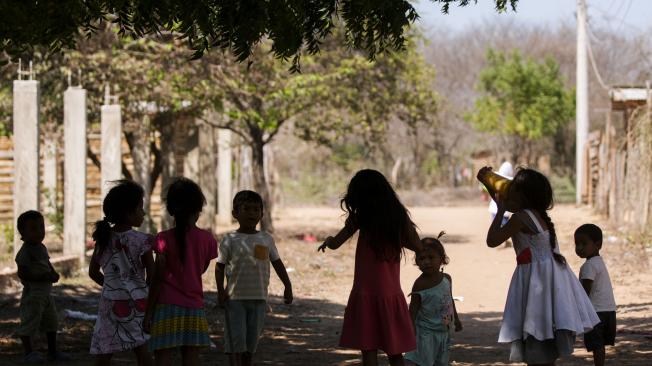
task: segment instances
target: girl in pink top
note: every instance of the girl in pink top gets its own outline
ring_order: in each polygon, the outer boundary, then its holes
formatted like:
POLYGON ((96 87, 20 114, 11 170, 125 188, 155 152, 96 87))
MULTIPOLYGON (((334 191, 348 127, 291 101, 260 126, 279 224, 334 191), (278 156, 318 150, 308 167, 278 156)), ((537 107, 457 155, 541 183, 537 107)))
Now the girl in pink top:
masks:
POLYGON ((157 366, 171 365, 173 349, 180 347, 184 365, 199 365, 199 348, 209 346, 210 342, 203 300, 202 275, 208 267, 211 260, 217 257, 217 243, 210 232, 197 228, 195 224, 206 202, 200 187, 194 182, 185 178, 178 178, 169 186, 166 199, 167 209, 170 215, 175 218, 175 228, 157 234, 154 250, 157 254, 155 274, 151 288, 145 322, 151 334, 149 348, 154 351, 157 366))
POLYGON ((341 203, 348 215, 345 226, 335 237, 329 237, 318 249, 325 252, 325 248, 336 250, 359 229, 359 236, 356 250, 354 282, 345 312, 340 346, 361 350, 364 365, 377 365, 377 350, 382 350, 388 355, 390 366, 404 365, 402 353, 416 349, 416 342, 412 322, 405 298, 400 285, 400 260, 403 254, 403 248, 414 250, 421 247, 420 240, 407 210, 400 201, 388 181, 380 172, 370 169, 358 171, 349 184, 347 192, 341 203))

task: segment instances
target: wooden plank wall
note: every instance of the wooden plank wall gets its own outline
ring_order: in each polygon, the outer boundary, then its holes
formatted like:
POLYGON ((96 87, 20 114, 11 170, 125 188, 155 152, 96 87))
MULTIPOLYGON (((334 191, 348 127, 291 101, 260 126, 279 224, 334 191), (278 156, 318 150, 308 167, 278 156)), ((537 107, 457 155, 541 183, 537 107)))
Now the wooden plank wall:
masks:
MULTIPOLYGON (((13 223, 13 186, 14 178, 13 145, 11 137, 0 137, 0 224, 5 225, 13 223)), ((87 223, 89 236, 92 229, 93 223, 102 217, 101 206, 101 175, 100 170, 88 157, 87 162, 87 223)), ((57 201, 60 206, 63 200, 63 149, 59 144, 57 156, 57 178, 58 182, 57 191, 57 201)), ((161 204, 160 194, 161 190, 159 179, 152 195, 152 206, 150 211, 155 223, 160 224, 161 204)), ((101 160, 100 143, 100 133, 91 131, 88 136, 88 144, 92 152, 101 160)), ((123 138, 123 161, 129 170, 133 172, 133 164, 127 143, 123 138)), ((41 206, 45 205, 46 199, 42 195, 41 200, 41 206)), ((41 172, 43 168, 43 159, 41 159, 41 172)))
POLYGON ((632 112, 626 124, 626 130, 623 136, 617 136, 609 115, 604 129, 591 134, 588 141, 585 154, 587 166, 587 183, 583 190, 586 195, 586 202, 594 207, 596 211, 608 217, 614 225, 628 227, 642 231, 652 230, 652 223, 650 219, 652 211, 652 115, 649 108, 643 107, 632 112))

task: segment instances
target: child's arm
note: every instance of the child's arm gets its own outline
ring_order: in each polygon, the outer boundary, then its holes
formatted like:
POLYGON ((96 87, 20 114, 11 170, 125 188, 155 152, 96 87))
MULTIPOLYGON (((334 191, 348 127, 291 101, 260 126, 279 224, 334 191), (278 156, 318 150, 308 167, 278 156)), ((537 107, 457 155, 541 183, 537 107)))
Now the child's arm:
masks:
POLYGON ((88 272, 90 277, 94 282, 100 286, 103 286, 104 278, 103 274, 100 269, 102 269, 97 258, 97 248, 93 251, 93 255, 90 261, 88 272))
POLYGON ((215 277, 217 286, 218 298, 218 305, 223 306, 228 299, 228 295, 226 291, 224 282, 225 278, 225 264, 217 262, 215 269, 215 277))
POLYGON ((410 295, 411 301, 410 299, 409 310, 411 317, 414 330, 416 335, 416 319, 419 311, 420 311, 422 304, 422 300, 420 294, 415 292, 425 289, 424 282, 421 276, 418 277, 413 286, 412 291, 410 295))
POLYGON ((407 236, 404 240, 405 240, 404 247, 415 252, 419 251, 422 247, 421 241, 417 232, 414 226, 413 225, 409 225, 408 227, 407 236))
POLYGON ((587 279, 581 279, 580 282, 582 285, 587 294, 589 297, 591 292, 593 280, 587 279))
POLYGON ((512 215, 506 224, 501 227, 503 217, 506 211, 504 204, 499 199, 497 202, 498 210, 488 231, 486 242, 489 247, 493 248, 498 246, 517 233, 522 230, 524 224, 522 222, 517 214, 512 215))
MULTIPOLYGON (((454 315, 454 319, 455 331, 461 331, 463 328, 462 324, 460 320, 456 309, 455 301, 454 299, 452 300, 454 315)), ((448 280, 450 284, 451 296, 452 299, 453 297, 452 284, 452 279, 450 275, 446 273, 444 273, 444 275, 448 280)))
POLYGON ((147 285, 151 285, 153 274, 154 276, 155 264, 153 254, 151 250, 146 251, 141 257, 141 261, 146 271, 146 283, 147 285))
POLYGON ((19 263, 17 274, 19 278, 23 281, 28 282, 49 282, 54 283, 58 281, 59 276, 53 269, 49 272, 34 273, 27 265, 20 265, 19 263))
POLYGON ((416 318, 419 311, 421 307, 421 296, 418 294, 412 293, 410 297, 411 297, 409 308, 410 313, 414 330, 416 335, 416 318))
POLYGON ((55 283, 59 281, 60 277, 60 276, 56 271, 51 262, 48 259, 48 263, 50 270, 50 275, 49 273, 50 278, 49 278, 52 283, 55 283))
POLYGON ((579 280, 586 293, 589 297, 592 289, 593 282, 597 276, 596 271, 591 262, 587 261, 580 267, 579 280))
POLYGON ((293 295, 291 282, 288 275, 285 267, 281 259, 278 259, 271 262, 274 269, 279 278, 285 286, 284 297, 284 302, 287 304, 291 304, 293 300, 293 295))
POLYGON ((325 249, 328 248, 334 250, 338 249, 342 245, 358 230, 357 226, 353 224, 351 220, 347 219, 345 226, 337 233, 335 237, 330 236, 325 240, 323 244, 319 246, 318 251, 325 252, 325 249))
POLYGON ((164 254, 157 254, 154 265, 154 269, 149 291, 146 310, 143 322, 143 330, 149 334, 154 310, 159 298, 166 266, 166 258, 164 254))

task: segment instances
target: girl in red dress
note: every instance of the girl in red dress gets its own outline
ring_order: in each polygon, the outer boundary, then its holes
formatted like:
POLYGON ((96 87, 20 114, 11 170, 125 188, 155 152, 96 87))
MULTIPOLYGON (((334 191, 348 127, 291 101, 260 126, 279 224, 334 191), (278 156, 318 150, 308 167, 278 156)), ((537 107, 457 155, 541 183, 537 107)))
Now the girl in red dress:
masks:
POLYGON ((347 212, 346 224, 335 237, 328 237, 318 250, 325 251, 326 247, 335 251, 359 229, 359 236, 356 250, 354 282, 345 312, 340 344, 342 347, 361 350, 363 366, 377 365, 377 353, 379 349, 386 353, 391 366, 404 365, 402 353, 414 350, 416 346, 414 331, 406 300, 400 286, 400 262, 405 248, 415 250, 421 247, 419 237, 407 210, 400 201, 386 178, 378 171, 368 169, 357 172, 349 184, 347 192, 341 203, 342 208, 347 212))

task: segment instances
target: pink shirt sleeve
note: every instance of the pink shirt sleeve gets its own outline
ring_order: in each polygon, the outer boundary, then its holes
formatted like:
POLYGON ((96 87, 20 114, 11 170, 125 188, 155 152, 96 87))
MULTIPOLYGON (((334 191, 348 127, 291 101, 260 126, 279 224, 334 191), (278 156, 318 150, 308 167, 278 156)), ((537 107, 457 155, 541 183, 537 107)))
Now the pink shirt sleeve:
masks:
POLYGON ((161 254, 165 252, 167 245, 164 235, 164 233, 158 233, 153 244, 152 248, 157 254, 161 254))

